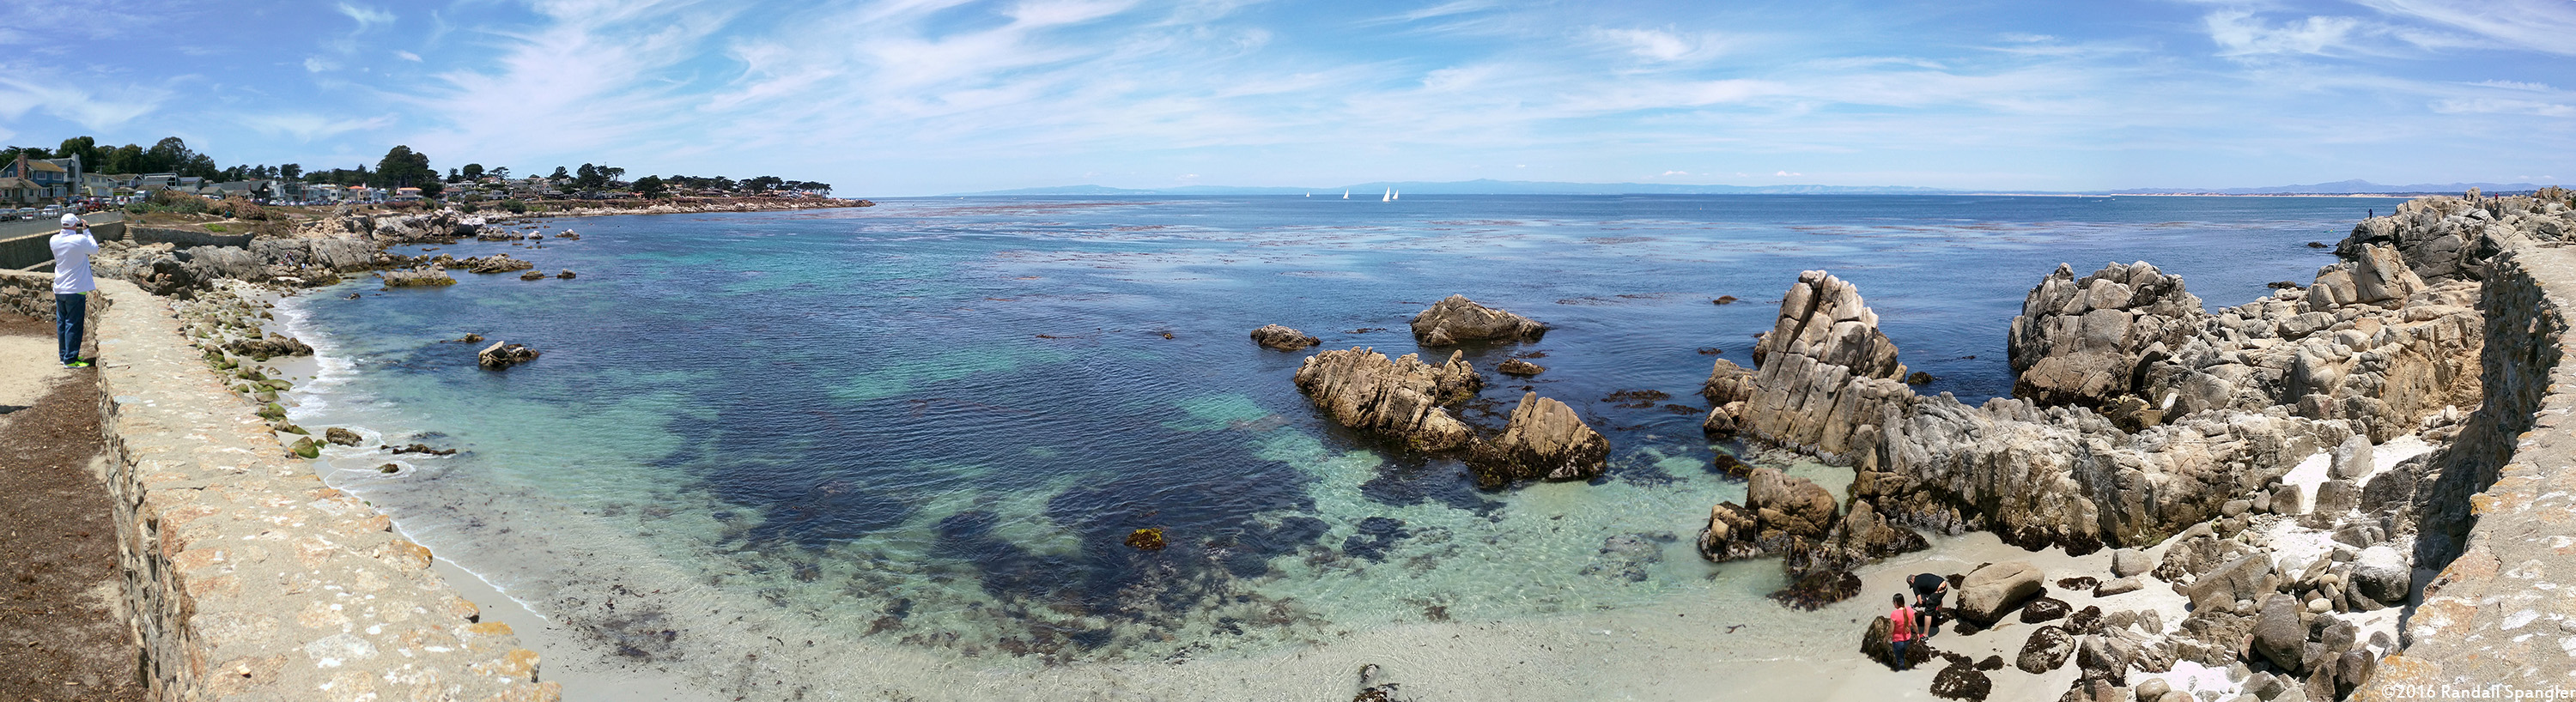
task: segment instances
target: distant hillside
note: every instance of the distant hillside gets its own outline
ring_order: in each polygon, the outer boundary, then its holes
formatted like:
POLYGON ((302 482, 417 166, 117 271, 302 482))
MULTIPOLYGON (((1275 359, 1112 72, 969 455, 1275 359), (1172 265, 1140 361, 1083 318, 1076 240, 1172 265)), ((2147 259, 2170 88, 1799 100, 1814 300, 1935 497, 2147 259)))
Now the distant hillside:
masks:
POLYGON ((2523 192, 2536 190, 2543 186, 2527 183, 2508 184, 2484 183, 2419 184, 2396 186, 2378 184, 2363 180, 2348 180, 2327 183, 2251 188, 2204 189, 2182 188, 2151 188, 2115 190, 2109 194, 2204 194, 2249 195, 2334 194, 2461 194, 2472 187, 2487 193, 2523 192))
POLYGON ((1294 195, 1309 194, 1336 196, 1347 190, 1356 198, 1365 195, 1381 196, 1390 188, 1402 194, 1431 195, 1485 195, 1508 194, 1551 195, 1691 194, 1943 194, 1957 191, 1903 186, 1852 186, 1796 185, 1757 186, 1509 181, 1483 179, 1451 182, 1374 182, 1314 188, 1266 187, 1192 186, 1155 189, 1131 189, 1092 185, 1062 186, 948 194, 952 196, 1044 195, 1294 195))

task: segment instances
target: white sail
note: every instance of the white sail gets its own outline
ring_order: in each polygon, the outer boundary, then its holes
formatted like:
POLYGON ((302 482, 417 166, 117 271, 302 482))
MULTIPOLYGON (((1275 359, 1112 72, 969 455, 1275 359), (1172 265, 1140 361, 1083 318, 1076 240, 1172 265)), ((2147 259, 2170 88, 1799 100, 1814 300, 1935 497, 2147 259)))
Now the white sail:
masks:
POLYGON ((1388 200, 1392 201, 1400 198, 1400 192, 1397 192, 1390 189, 1388 200))
POLYGON ((1387 192, 1382 197, 1381 202, 1391 202, 1393 199, 1394 191, 1390 187, 1387 192))
POLYGON ((1347 188, 1344 194, 1343 193, 1342 199, 1350 199, 1350 192, 1347 188))

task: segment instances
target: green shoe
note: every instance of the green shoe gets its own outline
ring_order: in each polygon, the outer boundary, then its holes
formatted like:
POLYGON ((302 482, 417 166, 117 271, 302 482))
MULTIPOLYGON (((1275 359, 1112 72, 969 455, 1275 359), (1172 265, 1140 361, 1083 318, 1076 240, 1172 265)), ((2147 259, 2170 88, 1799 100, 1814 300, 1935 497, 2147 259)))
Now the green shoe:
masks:
POLYGON ((86 368, 91 366, 92 364, 86 361, 80 360, 76 360, 63 364, 67 368, 86 368))

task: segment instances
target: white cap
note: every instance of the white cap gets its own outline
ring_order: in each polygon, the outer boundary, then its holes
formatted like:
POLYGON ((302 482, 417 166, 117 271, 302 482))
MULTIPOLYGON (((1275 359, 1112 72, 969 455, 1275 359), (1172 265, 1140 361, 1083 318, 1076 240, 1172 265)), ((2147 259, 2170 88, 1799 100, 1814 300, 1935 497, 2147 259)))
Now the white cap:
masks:
POLYGON ((61 226, 68 228, 85 224, 77 214, 64 214, 60 221, 61 226))

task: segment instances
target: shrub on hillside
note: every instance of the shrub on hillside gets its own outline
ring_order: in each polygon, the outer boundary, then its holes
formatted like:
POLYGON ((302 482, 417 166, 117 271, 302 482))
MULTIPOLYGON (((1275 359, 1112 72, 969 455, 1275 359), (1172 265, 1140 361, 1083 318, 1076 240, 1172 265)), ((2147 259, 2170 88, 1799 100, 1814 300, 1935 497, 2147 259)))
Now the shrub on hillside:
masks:
POLYGON ((215 214, 245 220, 263 220, 268 216, 265 210, 256 204, 242 198, 231 198, 213 203, 206 209, 215 214))
POLYGON ((523 214, 529 210, 528 204, 516 199, 505 199, 498 203, 498 207, 509 212, 523 214))
POLYGON ((164 190, 155 193, 148 201, 154 211, 184 214, 197 214, 206 211, 207 201, 200 196, 169 190, 164 190))

